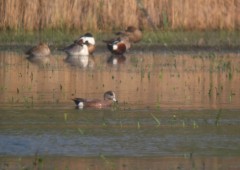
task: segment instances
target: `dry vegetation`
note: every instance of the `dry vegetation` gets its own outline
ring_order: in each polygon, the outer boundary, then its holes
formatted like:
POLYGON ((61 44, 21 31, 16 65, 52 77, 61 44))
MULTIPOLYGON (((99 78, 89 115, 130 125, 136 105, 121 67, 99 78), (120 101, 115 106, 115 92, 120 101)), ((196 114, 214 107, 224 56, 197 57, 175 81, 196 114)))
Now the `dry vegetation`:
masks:
POLYGON ((108 30, 125 27, 128 25, 136 25, 147 29, 151 28, 172 29, 184 29, 188 30, 197 29, 201 30, 206 29, 226 29, 231 30, 240 28, 240 0, 154 0, 80 0, 0 0, 0 29, 4 30, 8 29, 13 30, 23 29, 26 30, 38 30, 44 28, 49 29, 56 28, 89 30, 108 30))

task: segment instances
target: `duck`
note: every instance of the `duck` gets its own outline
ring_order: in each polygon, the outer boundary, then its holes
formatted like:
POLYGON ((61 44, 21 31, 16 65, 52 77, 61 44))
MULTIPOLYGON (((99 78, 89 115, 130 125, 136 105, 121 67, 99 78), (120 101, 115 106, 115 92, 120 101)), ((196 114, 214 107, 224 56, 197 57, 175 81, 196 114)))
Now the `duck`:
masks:
POLYGON ((87 40, 88 44, 87 43, 89 54, 93 54, 94 50, 95 52, 96 47, 95 43, 95 39, 92 34, 88 32, 89 33, 86 33, 78 38, 78 39, 74 41, 74 43, 80 41, 78 40, 83 40, 83 42, 84 44, 87 40))
POLYGON ((123 31, 121 31, 114 34, 119 35, 121 35, 129 37, 129 42, 132 43, 137 43, 141 41, 143 34, 142 36, 142 31, 134 26, 129 26, 123 31))
POLYGON ((64 47, 64 51, 70 56, 81 55, 87 55, 85 56, 89 55, 88 47, 87 44, 88 46, 88 41, 85 41, 84 43, 83 39, 78 40, 74 41, 74 43, 70 45, 65 48, 64 47))
POLYGON ((72 99, 75 103, 78 108, 82 109, 86 107, 93 108, 99 108, 97 109, 106 108, 112 106, 113 104, 117 102, 115 93, 112 91, 106 91, 103 96, 104 100, 98 99, 92 99, 76 98, 72 99))
POLYGON ((27 51, 26 50, 25 54, 30 56, 31 58, 34 57, 45 57, 49 55, 50 55, 51 52, 49 46, 45 43, 40 42, 39 44, 31 48, 27 51))
POLYGON ((107 45, 108 50, 113 54, 118 55, 123 55, 126 51, 130 49, 131 45, 129 41, 129 38, 126 36, 122 36, 124 37, 119 37, 114 39, 108 40, 103 40, 107 45))

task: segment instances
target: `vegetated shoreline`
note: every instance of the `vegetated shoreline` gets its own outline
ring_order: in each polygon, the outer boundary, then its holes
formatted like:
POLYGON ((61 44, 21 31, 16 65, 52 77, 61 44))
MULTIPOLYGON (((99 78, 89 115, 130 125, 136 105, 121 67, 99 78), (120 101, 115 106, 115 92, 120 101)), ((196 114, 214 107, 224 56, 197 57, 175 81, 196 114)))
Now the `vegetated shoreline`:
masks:
MULTIPOLYGON (((168 30, 159 30, 155 31, 143 31, 143 38, 141 42, 133 45, 131 50, 139 50, 146 51, 150 49, 154 51, 157 50, 172 51, 170 50, 185 51, 191 51, 195 50, 200 51, 219 51, 240 52, 240 31, 215 30, 215 31, 210 30, 208 31, 184 31, 180 30, 176 31, 168 30)), ((57 30, 29 31, 4 31, 0 32, 0 50, 14 50, 18 49, 27 48, 37 44, 40 42, 45 42, 49 44, 53 49, 57 49, 68 45, 73 42, 76 38, 85 33, 85 32, 77 30, 63 30, 57 29, 57 30)), ((95 38, 98 48, 96 49, 100 50, 106 47, 102 40, 111 38, 116 37, 112 31, 104 32, 92 32, 95 38)))

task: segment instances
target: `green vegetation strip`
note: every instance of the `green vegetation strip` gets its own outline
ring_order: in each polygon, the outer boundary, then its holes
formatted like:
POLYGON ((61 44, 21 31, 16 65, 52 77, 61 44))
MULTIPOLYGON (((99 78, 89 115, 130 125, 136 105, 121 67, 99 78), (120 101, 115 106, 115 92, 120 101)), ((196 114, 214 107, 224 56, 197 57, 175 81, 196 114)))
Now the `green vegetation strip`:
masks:
MULTIPOLYGON (((164 46, 179 45, 185 45, 208 46, 240 46, 240 31, 227 31, 223 30, 215 31, 166 31, 158 30, 156 31, 144 31, 144 35, 143 40, 139 43, 142 44, 154 45, 152 44, 160 44, 164 46)), ((8 44, 17 45, 29 45, 36 44, 40 42, 46 42, 50 45, 55 46, 59 46, 68 44, 74 40, 81 35, 85 33, 85 32, 77 30, 61 30, 48 29, 38 32, 26 32, 22 30, 14 31, 4 31, 0 32, 0 45, 8 44)), ((94 37, 96 38, 97 44, 103 44, 101 40, 112 38, 116 36, 111 32, 93 32, 94 37)))

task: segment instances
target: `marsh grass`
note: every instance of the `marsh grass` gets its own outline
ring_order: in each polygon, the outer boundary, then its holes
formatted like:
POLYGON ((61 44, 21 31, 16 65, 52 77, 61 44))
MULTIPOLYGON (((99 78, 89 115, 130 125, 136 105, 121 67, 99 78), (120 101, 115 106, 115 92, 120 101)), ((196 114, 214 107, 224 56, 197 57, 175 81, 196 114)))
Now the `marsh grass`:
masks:
POLYGON ((64 29, 99 30, 111 30, 124 27, 128 25, 138 25, 146 29, 154 29, 158 28, 167 29, 185 29, 189 30, 196 29, 227 29, 231 30, 239 27, 239 11, 240 3, 236 0, 200 0, 196 1, 186 0, 180 0, 176 1, 172 0, 121 0, 121 2, 113 0, 104 0, 97 1, 79 0, 75 1, 69 0, 60 3, 59 0, 54 0, 50 1, 44 0, 33 0, 29 1, 21 0, 3 0, 0 4, 0 29, 5 30, 16 30, 20 29, 29 30, 41 30, 45 28, 49 29, 53 28, 64 29))
POLYGON ((166 31, 148 32, 144 32, 144 35, 143 42, 150 44, 157 43, 159 43, 165 46, 172 45, 179 45, 179 44, 183 45, 187 45, 208 46, 225 45, 230 46, 239 45, 240 41, 238 37, 240 36, 240 32, 238 31, 228 31, 224 30, 216 31, 184 31, 178 30, 180 31, 166 31))

